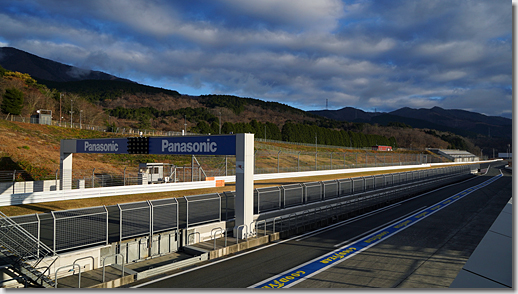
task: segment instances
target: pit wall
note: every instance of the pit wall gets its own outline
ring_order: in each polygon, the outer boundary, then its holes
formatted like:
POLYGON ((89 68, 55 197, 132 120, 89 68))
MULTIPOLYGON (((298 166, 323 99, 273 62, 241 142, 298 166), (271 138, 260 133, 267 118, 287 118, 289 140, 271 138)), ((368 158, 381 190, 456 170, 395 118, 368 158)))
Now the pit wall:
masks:
MULTIPOLYGON (((0 196, 0 207, 5 206, 57 201, 101 197, 136 194, 185 190, 195 189, 212 188, 220 186, 225 182, 235 182, 235 176, 217 176, 210 180, 204 181, 181 183, 172 183, 152 185, 139 185, 108 187, 54 191, 56 184, 56 180, 45 181, 47 186, 50 187, 51 191, 39 192, 28 192, 12 194, 8 185, 12 185, 12 182, 6 183, 7 187, 0 196)), ((438 163, 415 165, 390 166, 362 168, 342 169, 314 171, 281 173, 261 174, 254 174, 254 181, 261 180, 327 175, 342 174, 376 171, 389 171, 413 168, 422 168, 438 166, 466 164, 464 163, 451 162, 449 163, 438 163)), ((14 183, 26 185, 25 191, 29 191, 30 182, 14 183)), ((478 163, 493 162, 498 160, 487 161, 473 162, 471 163, 478 163)))
MULTIPOLYGON (((459 165, 468 164, 467 162, 450 162, 446 163, 431 163, 416 165, 409 165, 387 166, 379 167, 357 168, 326 170, 299 172, 276 173, 264 174, 254 174, 254 181, 259 180, 265 180, 285 178, 305 177, 312 176, 330 175, 343 174, 356 173, 376 171, 389 171, 405 169, 422 168, 441 166, 452 165, 459 165)), ((216 176, 214 180, 223 180, 226 182, 235 182, 235 176, 216 176)), ((469 162, 469 164, 484 163, 491 162, 500 161, 498 160, 491 160, 487 161, 469 162)))

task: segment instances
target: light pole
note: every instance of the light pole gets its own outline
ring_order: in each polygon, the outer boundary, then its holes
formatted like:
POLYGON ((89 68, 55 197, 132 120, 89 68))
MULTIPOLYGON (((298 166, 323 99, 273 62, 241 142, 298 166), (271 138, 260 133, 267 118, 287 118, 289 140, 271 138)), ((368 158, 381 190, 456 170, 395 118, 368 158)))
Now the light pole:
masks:
POLYGON ((221 123, 221 110, 219 113, 219 134, 221 134, 221 126, 222 128, 221 123))
POLYGON ((186 115, 184 115, 184 135, 186 135, 186 124, 187 126, 186 121, 186 115))
POLYGON ((61 127, 62 113, 61 103, 62 97, 62 93, 60 93, 60 125, 61 127))
POLYGON ((82 114, 83 110, 80 110, 80 129, 82 129, 82 114))
POLYGON ((317 133, 315 133, 315 170, 318 170, 317 157, 318 152, 317 147, 317 133))
POLYGON ((71 108, 70 112, 71 116, 71 129, 73 126, 73 101, 71 98, 71 108))

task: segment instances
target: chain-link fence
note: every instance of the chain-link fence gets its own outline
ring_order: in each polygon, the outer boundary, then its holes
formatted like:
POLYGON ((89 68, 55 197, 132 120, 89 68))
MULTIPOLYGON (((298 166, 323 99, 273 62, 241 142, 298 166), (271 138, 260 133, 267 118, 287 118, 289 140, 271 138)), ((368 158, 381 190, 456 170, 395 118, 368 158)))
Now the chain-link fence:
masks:
POLYGON ((68 250, 98 244, 108 244, 108 212, 104 206, 96 207, 61 211, 51 212, 54 220, 54 235, 53 239, 54 251, 68 250))
POLYGON ((144 201, 142 202, 138 202, 122 204, 118 204, 120 215, 120 240, 129 238, 148 234, 151 230, 151 207, 148 201, 144 201))
POLYGON ((255 189, 254 194, 254 201, 255 213, 259 213, 268 211, 282 209, 281 205, 282 201, 281 196, 281 187, 267 187, 265 188, 255 189))
POLYGON ((192 196, 186 196, 184 197, 187 203, 187 227, 199 224, 210 222, 221 221, 221 198, 219 193, 211 193, 213 194, 208 194, 192 196))
POLYGON ((284 202, 285 208, 291 207, 303 204, 304 202, 304 186, 301 184, 292 184, 288 185, 284 185, 280 187, 281 190, 284 198, 284 202))
POLYGON ((177 198, 170 198, 166 199, 153 200, 149 201, 152 209, 152 233, 156 233, 170 230, 175 229, 177 230, 179 225, 178 202, 177 198))

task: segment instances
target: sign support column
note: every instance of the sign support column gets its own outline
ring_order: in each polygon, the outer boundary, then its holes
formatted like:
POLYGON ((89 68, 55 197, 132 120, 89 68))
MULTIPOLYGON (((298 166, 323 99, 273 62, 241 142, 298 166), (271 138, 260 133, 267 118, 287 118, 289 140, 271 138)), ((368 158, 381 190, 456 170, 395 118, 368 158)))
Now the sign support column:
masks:
POLYGON ((59 190, 72 190, 72 163, 73 155, 76 151, 76 140, 67 140, 63 139, 65 140, 61 140, 60 153, 60 177, 61 177, 59 190))
POLYGON ((254 134, 236 134, 236 186, 235 209, 235 218, 234 237, 242 239, 246 237, 245 233, 250 233, 256 228, 250 228, 251 223, 253 222, 254 194, 254 183, 253 179, 254 171, 254 134))

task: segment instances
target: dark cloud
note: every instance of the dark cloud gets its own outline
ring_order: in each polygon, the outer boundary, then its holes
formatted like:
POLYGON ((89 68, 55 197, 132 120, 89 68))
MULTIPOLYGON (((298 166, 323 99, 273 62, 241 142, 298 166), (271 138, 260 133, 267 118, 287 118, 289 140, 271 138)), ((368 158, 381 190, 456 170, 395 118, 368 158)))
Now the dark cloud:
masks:
POLYGON ((64 1, 23 1, 5 0, 0 8, 0 43, 82 68, 97 70, 157 86, 175 85, 186 94, 222 93, 282 102, 304 109, 322 109, 326 98, 335 109, 348 106, 389 111, 401 107, 432 107, 457 108, 510 117, 512 65, 511 10, 508 1, 448 1, 444 0, 428 1, 401 0, 387 1, 287 0, 283 1, 269 0, 244 1, 231 0, 199 1, 136 0, 129 2, 120 0, 64 1), (499 102, 486 105, 495 99, 499 102))

